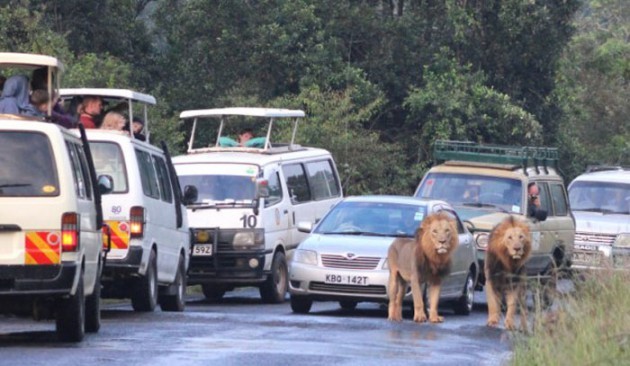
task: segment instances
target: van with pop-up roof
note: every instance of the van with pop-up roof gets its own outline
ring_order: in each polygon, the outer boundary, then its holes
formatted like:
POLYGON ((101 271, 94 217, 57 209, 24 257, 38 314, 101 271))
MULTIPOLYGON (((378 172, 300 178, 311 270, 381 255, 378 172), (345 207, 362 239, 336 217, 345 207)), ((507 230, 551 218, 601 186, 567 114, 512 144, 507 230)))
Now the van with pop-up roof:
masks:
MULTIPOLYGON (((56 319, 56 332, 62 341, 78 342, 82 340, 85 332, 98 332, 101 323, 100 304, 101 275, 105 261, 101 235, 102 219, 100 194, 108 192, 111 187, 111 179, 104 176, 97 178, 84 130, 72 131, 37 117, 18 114, 0 114, 0 314, 30 315, 37 319, 56 319)), ((62 64, 56 59, 45 55, 0 53, 0 66, 4 72, 8 69, 17 75, 43 69, 48 76, 47 85, 50 95, 56 92, 62 64)), ((47 117, 49 119, 52 107, 49 102, 47 117)))
POLYGON ((288 285, 288 270, 287 261, 306 234, 297 231, 297 223, 304 221, 314 223, 320 220, 329 209, 342 198, 342 190, 335 163, 331 154, 324 149, 300 146, 294 143, 299 118, 306 116, 302 110, 255 108, 223 108, 185 111, 179 115, 184 121, 194 120, 187 154, 172 159, 186 196, 197 196, 187 206, 188 219, 193 233, 192 251, 188 277, 188 284, 200 284, 207 299, 216 301, 222 298, 226 291, 243 286, 257 286, 264 302, 277 303, 285 301, 288 285), (271 140, 273 125, 285 122, 293 123, 290 143, 281 143, 271 140), (222 133, 239 131, 235 126, 243 126, 265 135, 240 144, 222 133), (209 126, 219 120, 216 141, 210 146, 198 143, 197 136, 212 136, 209 126))

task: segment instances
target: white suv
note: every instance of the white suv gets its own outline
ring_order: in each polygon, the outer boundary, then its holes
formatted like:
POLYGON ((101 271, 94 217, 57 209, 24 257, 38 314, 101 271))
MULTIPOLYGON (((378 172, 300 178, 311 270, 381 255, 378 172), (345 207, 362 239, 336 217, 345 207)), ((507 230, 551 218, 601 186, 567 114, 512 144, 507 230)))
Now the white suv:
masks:
MULTIPOLYGON (((177 179, 164 143, 162 149, 135 138, 132 132, 95 129, 89 129, 87 133, 97 173, 109 176, 114 180, 112 192, 103 196, 103 215, 111 234, 111 245, 103 275, 103 298, 130 298, 134 311, 153 311, 158 303, 163 311, 183 311, 185 303, 186 273, 190 248, 190 233, 177 179)), ((62 89, 61 94, 64 99, 87 95, 100 96, 106 105, 126 105, 130 121, 133 117, 133 111, 144 108, 145 129, 148 125, 146 107, 156 103, 152 96, 124 89, 62 89)))
MULTIPOLYGON (((85 134, 80 138, 74 133, 60 126, 30 117, 2 114, 0 119, 0 314, 32 315, 36 319, 55 318, 57 334, 62 341, 82 341, 85 332, 97 332, 100 327, 100 280, 104 257, 102 249, 100 194, 110 182, 107 178, 98 179, 102 185, 97 186, 95 172, 85 134)), ((41 55, 0 53, 0 67, 20 68, 20 72, 46 68, 49 79, 47 87, 52 90, 62 65, 55 58, 41 55)))
POLYGON ((630 169, 607 167, 593 167, 590 171, 579 176, 572 181, 568 188, 571 208, 576 220, 576 234, 572 260, 574 269, 622 268, 630 269, 630 169))
MULTIPOLYGON (((258 286, 264 302, 277 303, 285 300, 288 284, 288 271, 287 260, 302 239, 307 235, 297 230, 297 223, 304 221, 315 223, 336 203, 342 198, 342 191, 335 164, 330 153, 324 149, 302 147, 291 142, 283 144, 270 142, 271 130, 274 121, 290 118, 294 120, 293 138, 297 127, 297 119, 304 116, 304 112, 297 110, 253 108, 227 108, 203 110, 185 111, 179 116, 183 119, 195 119, 194 126, 205 117, 221 119, 215 147, 193 148, 195 128, 191 135, 188 154, 173 159, 180 182, 189 197, 194 190, 198 198, 188 205, 188 218, 194 234, 191 262, 188 277, 189 284, 201 284, 205 296, 210 300, 219 300, 227 291, 240 286, 258 286), (237 146, 231 141, 221 136, 229 116, 230 122, 263 120, 269 122, 265 137, 252 140, 244 146, 237 146)), ((199 135, 207 131, 196 131, 199 135)))

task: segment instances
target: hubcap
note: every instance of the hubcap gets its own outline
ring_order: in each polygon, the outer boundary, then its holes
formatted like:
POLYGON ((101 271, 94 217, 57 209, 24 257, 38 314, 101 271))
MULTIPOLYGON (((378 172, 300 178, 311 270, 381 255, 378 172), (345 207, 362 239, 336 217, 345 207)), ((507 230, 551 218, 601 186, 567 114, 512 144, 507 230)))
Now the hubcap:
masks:
POLYGON ((474 286, 472 278, 469 277, 467 280, 467 285, 466 283, 467 291, 466 298, 467 302, 467 306, 469 310, 472 310, 473 305, 474 301, 474 286))

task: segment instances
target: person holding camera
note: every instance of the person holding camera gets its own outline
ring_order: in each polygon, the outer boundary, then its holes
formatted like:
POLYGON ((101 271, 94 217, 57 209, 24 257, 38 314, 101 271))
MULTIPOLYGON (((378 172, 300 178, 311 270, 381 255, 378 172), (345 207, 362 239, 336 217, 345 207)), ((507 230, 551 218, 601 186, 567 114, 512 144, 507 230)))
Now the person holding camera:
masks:
POLYGON ((538 219, 540 221, 544 221, 547 216, 547 211, 541 208, 540 209, 541 204, 539 194, 539 189, 535 182, 530 182, 528 185, 528 216, 538 219))

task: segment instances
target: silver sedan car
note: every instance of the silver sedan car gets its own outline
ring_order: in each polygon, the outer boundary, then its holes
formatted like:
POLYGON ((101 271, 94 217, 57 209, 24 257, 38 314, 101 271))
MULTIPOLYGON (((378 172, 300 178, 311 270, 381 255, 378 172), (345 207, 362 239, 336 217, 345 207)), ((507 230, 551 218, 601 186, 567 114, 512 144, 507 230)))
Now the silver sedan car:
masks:
MULTIPOLYGON (((398 196, 358 196, 346 198, 334 206, 324 218, 313 228, 310 223, 298 223, 298 230, 311 233, 297 248, 289 264, 289 289, 291 296, 291 309, 297 313, 308 313, 314 301, 338 301, 341 307, 348 310, 354 309, 359 301, 387 303, 389 271, 387 261, 388 248, 396 237, 413 237, 417 228, 428 214, 440 211, 447 211, 456 219, 459 233, 459 245, 453 256, 450 275, 442 282, 440 305, 447 303, 453 306, 454 313, 467 315, 471 313, 479 270, 476 258, 476 249, 471 235, 450 205, 444 201, 398 196)), ((409 288, 405 300, 411 302, 411 293, 409 288)))

